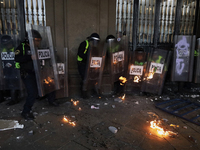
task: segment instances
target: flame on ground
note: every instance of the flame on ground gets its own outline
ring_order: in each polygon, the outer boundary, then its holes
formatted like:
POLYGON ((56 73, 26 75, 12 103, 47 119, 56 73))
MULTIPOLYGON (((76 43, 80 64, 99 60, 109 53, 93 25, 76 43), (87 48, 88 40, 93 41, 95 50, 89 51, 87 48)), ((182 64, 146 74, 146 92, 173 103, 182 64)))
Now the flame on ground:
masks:
POLYGON ((65 115, 63 118, 63 121, 73 126, 73 127, 76 126, 75 121, 71 122, 73 121, 69 120, 65 115))
POLYGON ((123 100, 125 100, 125 93, 122 97, 118 97, 121 98, 123 100))
POLYGON ((178 134, 171 131, 165 131, 161 126, 160 128, 161 122, 159 119, 158 121, 156 120, 150 122, 150 127, 157 130, 157 132, 159 135, 166 136, 176 135, 178 134))
POLYGON ((78 101, 74 101, 72 98, 71 101, 72 102, 74 106, 78 106, 76 105, 80 102, 78 101))

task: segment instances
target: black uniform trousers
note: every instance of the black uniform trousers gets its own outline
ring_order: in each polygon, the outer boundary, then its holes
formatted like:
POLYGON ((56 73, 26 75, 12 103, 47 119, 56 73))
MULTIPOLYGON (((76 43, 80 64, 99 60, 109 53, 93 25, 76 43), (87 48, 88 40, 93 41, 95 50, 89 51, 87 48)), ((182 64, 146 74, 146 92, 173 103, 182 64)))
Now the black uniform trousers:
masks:
MULTIPOLYGON (((36 77, 34 72, 30 73, 27 73, 21 77, 24 84, 26 88, 27 92, 27 96, 26 101, 24 105, 23 112, 21 113, 30 113, 31 110, 36 98, 38 97, 38 90, 37 86, 36 77)), ((53 102, 55 99, 55 91, 52 92, 46 95, 47 98, 49 103, 53 102)))

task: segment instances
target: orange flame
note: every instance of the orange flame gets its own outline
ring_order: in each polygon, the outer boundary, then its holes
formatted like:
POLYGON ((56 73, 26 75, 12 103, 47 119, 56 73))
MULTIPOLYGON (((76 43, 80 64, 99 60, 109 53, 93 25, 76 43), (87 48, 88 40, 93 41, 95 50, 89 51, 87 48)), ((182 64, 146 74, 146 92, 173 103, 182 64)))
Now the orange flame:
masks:
POLYGON ((148 80, 153 78, 154 72, 149 72, 147 79, 148 79, 148 80))
POLYGON ((150 127, 154 129, 156 129, 158 134, 164 136, 168 136, 172 134, 176 135, 177 134, 171 131, 164 131, 164 130, 161 126, 160 128, 161 122, 160 120, 157 121, 155 120, 150 122, 150 127))
POLYGON ((71 122, 73 121, 69 120, 65 115, 63 118, 63 121, 73 126, 73 127, 76 126, 75 121, 71 122))
POLYGON ((124 77, 120 76, 119 79, 122 83, 120 83, 120 85, 124 85, 127 81, 128 80, 124 77))
POLYGON ((46 78, 48 79, 44 79, 45 84, 50 84, 48 83, 54 82, 52 81, 54 80, 49 77, 46 78))
POLYGON ((46 80, 48 79, 44 79, 45 84, 49 84, 50 83, 46 80))
POLYGON ((141 76, 135 76, 133 81, 137 83, 139 83, 141 80, 141 76))
POLYGON ((124 94, 121 99, 124 100, 125 100, 125 94, 124 94))
POLYGON ((125 94, 121 97, 119 97, 120 99, 125 100, 125 94))
POLYGON ((78 101, 74 101, 72 98, 71 101, 72 102, 74 106, 78 106, 76 105, 80 102, 78 101))

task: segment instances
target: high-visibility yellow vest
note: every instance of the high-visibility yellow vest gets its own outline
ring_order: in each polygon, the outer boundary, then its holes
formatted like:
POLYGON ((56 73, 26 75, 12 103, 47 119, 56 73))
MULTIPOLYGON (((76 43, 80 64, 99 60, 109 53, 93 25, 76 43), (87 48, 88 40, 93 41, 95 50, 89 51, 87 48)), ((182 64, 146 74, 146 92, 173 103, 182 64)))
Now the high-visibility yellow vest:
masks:
MULTIPOLYGON (((86 40, 86 45, 84 53, 85 55, 87 51, 89 46, 89 42, 90 41, 86 40)), ((82 61, 84 59, 82 58, 81 58, 78 54, 77 57, 77 61, 82 61)))

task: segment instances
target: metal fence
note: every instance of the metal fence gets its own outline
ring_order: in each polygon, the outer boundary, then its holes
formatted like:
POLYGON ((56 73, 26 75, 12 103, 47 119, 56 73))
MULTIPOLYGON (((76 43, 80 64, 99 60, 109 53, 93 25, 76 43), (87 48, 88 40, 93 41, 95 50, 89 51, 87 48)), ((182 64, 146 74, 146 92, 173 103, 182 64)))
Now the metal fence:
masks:
POLYGON ((25 4, 24 3, 25 9, 25 17, 26 23, 36 25, 46 26, 45 5, 45 0, 24 0, 25 4))
MULTIPOLYGON (((152 45, 153 43, 153 38, 155 29, 153 28, 157 28, 156 30, 159 30, 158 39, 158 43, 173 43, 174 30, 175 22, 176 18, 174 17, 176 16, 177 0, 160 0, 160 9, 159 14, 155 13, 156 0, 139 0, 138 17, 137 41, 140 45, 152 45), (158 14, 159 15, 159 29, 155 25, 155 16, 156 18, 158 14)), ((130 37, 128 41, 132 41, 132 27, 134 23, 133 20, 133 9, 134 1, 136 0, 117 0, 116 3, 116 34, 126 32, 126 34, 130 37)), ((180 33, 182 35, 192 35, 195 21, 195 13, 197 4, 197 0, 183 0, 182 7, 182 12, 180 22, 181 20, 180 33)))
POLYGON ((0 0, 0 34, 17 35, 19 34, 20 30, 24 30, 25 29, 21 29, 20 24, 21 21, 25 21, 25 25, 27 23, 31 24, 38 25, 46 26, 45 6, 45 0, 26 0, 22 1, 16 0, 0 0), (25 13, 25 18, 20 19, 22 18, 21 17, 19 11, 24 9, 19 7, 23 6, 25 6, 24 7, 25 13), (21 6, 21 2, 24 2, 24 5, 22 4, 21 6))

